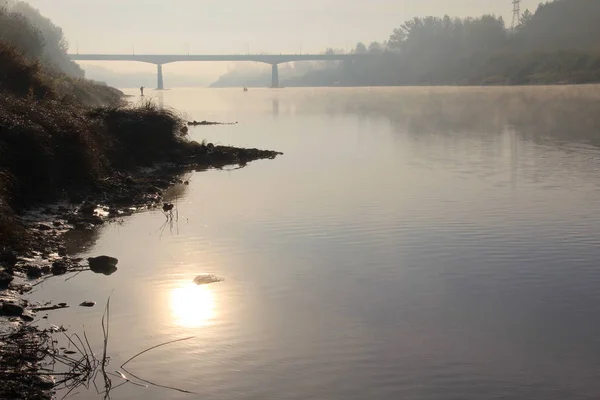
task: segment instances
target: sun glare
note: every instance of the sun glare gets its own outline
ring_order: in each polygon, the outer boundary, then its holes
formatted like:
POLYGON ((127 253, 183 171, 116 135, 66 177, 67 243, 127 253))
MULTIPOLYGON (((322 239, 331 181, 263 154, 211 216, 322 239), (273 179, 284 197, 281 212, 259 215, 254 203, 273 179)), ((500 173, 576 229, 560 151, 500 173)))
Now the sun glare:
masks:
POLYGON ((204 285, 198 285, 191 283, 184 286, 173 289, 171 293, 171 313, 175 324, 189 328, 199 327, 207 325, 214 315, 214 310, 215 306, 213 293, 209 287, 204 285))

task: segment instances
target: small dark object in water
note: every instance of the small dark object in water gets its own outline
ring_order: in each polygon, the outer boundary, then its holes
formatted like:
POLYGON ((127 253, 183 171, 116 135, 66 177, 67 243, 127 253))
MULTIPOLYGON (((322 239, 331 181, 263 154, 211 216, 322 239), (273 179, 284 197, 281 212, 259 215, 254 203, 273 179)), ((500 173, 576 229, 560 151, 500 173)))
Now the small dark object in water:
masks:
POLYGON ((35 312, 43 311, 47 311, 56 310, 60 309, 69 308, 67 304, 65 303, 59 303, 61 304, 45 307, 41 307, 33 308, 32 311, 37 311, 35 312))
POLYGON ((213 143, 209 143, 207 144, 206 145, 206 151, 208 154, 212 154, 214 151, 215 146, 214 145, 213 143))
POLYGON ((202 120, 204 121, 198 121, 200 122, 193 120, 195 121, 190 121, 189 120, 188 125, 193 126, 197 126, 220 125, 232 125, 237 124, 237 122, 233 123, 229 123, 217 122, 202 120))
POLYGON ((80 306, 85 307, 91 307, 95 306, 96 302, 92 301, 85 301, 78 305, 80 306))
POLYGON ((224 279, 215 275, 209 274, 201 274, 196 277, 193 281, 195 284, 200 285, 209 284, 223 281, 224 279))
POLYGON ((172 210, 173 210, 174 206, 173 204, 168 203, 164 203, 162 208, 164 212, 168 212, 172 210))
POLYGON ((93 272, 97 273, 101 273, 105 275, 110 275, 118 270, 116 266, 119 260, 113 257, 105 256, 99 256, 95 257, 88 258, 89 267, 93 272))
POLYGON ((78 352, 71 350, 65 350, 64 353, 67 354, 75 354, 78 352))

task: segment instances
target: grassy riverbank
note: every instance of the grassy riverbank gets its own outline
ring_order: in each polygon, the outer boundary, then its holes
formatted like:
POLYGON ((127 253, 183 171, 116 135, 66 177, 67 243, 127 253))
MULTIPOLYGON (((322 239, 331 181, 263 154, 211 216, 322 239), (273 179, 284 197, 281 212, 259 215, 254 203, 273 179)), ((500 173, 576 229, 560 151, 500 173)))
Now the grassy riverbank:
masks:
POLYGON ((34 204, 59 198, 77 200, 82 192, 93 189, 98 182, 119 171, 133 171, 138 167, 167 162, 178 164, 200 164, 204 166, 219 166, 246 162, 274 155, 251 149, 216 147, 187 140, 185 123, 174 111, 160 108, 148 102, 136 108, 123 104, 122 93, 115 89, 80 79, 49 75, 38 62, 30 62, 12 47, 0 45, 0 218, 3 222, 0 232, 0 247, 26 244, 13 211, 18 212, 34 204))

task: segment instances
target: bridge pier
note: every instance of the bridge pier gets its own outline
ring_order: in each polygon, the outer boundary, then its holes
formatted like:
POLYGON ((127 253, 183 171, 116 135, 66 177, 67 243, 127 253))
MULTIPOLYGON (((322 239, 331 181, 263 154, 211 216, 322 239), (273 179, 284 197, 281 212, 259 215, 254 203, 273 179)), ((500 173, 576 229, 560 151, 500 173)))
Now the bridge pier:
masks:
POLYGON ((280 86, 279 81, 278 64, 272 64, 272 79, 271 88, 279 88, 280 86))
POLYGON ((164 88, 163 77, 162 64, 157 64, 157 89, 159 90, 163 90, 164 88))

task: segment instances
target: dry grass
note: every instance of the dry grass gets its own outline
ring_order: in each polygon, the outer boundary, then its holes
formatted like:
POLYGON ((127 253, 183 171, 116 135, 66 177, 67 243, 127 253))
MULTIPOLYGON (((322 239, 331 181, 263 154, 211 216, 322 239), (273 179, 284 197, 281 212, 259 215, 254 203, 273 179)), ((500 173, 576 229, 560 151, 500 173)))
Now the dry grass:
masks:
POLYGON ((168 341, 143 350, 132 356, 117 369, 111 370, 109 351, 110 325, 110 297, 106 304, 101 322, 103 337, 101 354, 94 351, 85 331, 80 335, 76 333, 69 334, 61 327, 42 331, 31 326, 23 326, 13 334, 0 338, 0 361, 0 398, 21 398, 22 393, 31 393, 35 399, 50 398, 50 390, 58 392, 63 399, 83 391, 93 390, 105 399, 110 399, 112 391, 126 384, 143 387, 151 386, 191 394, 195 393, 186 390, 146 380, 128 371, 125 367, 133 360, 157 348, 191 339, 191 337, 168 341), (63 336, 67 349, 57 347, 59 342, 55 335, 63 336), (48 380, 44 383, 40 377, 54 377, 54 382, 49 384, 48 380))
POLYGON ((170 152, 179 150, 184 142, 185 135, 181 131, 183 124, 181 118, 173 110, 163 109, 149 101, 134 107, 102 107, 94 109, 88 113, 89 118, 99 125, 103 126, 103 139, 115 144, 111 149, 110 158, 114 167, 122 168, 133 167, 162 161, 169 157, 170 152))
POLYGON ((54 94, 50 86, 43 76, 42 65, 39 61, 29 61, 20 53, 18 49, 11 45, 0 41, 0 92, 9 93, 19 96, 31 96, 38 99, 51 97, 54 94))
POLYGON ((75 187, 79 188, 92 185, 115 169, 132 168, 169 158, 185 146, 180 130, 184 123, 173 111, 163 110, 148 102, 135 108, 124 106, 121 91, 86 80, 74 79, 46 69, 38 62, 30 62, 15 48, 0 42, 0 223, 0 245, 15 241, 15 236, 21 235, 11 210, 18 210, 38 202, 51 200, 75 187))
POLYGON ((0 399, 41 399, 50 398, 48 391, 52 385, 44 387, 42 377, 48 375, 48 370, 39 366, 47 357, 49 349, 53 349, 54 345, 52 333, 47 330, 41 331, 29 325, 22 326, 15 332, 0 338, 0 399))
POLYGON ((0 56, 10 61, 6 64, 0 62, 0 173, 0 198, 0 219, 8 226, 0 235, 0 246, 20 240, 18 228, 12 216, 11 209, 17 212, 28 206, 62 197, 79 198, 81 193, 104 190, 101 182, 118 172, 131 171, 137 168, 163 162, 221 167, 234 164, 242 165, 259 158, 273 158, 279 153, 254 149, 241 149, 187 141, 187 127, 182 119, 175 111, 162 108, 149 101, 136 106, 123 105, 118 90, 87 81, 72 79, 60 74, 48 72, 38 63, 29 62, 13 48, 0 45, 0 56))

